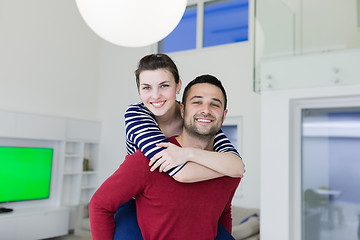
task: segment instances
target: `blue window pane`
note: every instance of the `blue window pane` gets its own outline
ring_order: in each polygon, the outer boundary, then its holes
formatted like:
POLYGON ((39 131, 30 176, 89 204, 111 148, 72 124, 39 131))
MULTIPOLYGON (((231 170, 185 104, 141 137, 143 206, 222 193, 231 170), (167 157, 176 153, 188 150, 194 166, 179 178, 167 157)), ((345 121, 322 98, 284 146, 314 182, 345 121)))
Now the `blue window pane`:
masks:
POLYGON ((188 7, 185 12, 180 22, 176 28, 165 38, 159 44, 159 52, 167 53, 171 52, 187 50, 196 48, 196 29, 197 15, 197 11, 196 7, 188 7))
POLYGON ((228 1, 223 1, 213 2, 205 4, 204 11, 204 30, 203 47, 225 44, 244 41, 248 41, 248 14, 249 10, 248 5, 248 0, 232 0, 228 1))

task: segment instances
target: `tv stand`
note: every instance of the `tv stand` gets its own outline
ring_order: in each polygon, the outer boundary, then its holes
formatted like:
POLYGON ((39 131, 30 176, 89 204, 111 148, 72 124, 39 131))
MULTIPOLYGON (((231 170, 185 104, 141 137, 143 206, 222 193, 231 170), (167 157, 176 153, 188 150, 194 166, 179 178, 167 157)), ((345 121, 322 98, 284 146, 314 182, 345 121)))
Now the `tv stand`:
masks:
POLYGON ((0 235, 1 239, 13 240, 34 239, 41 239, 50 238, 58 236, 65 235, 68 233, 69 217, 69 211, 67 208, 57 207, 33 207, 35 208, 20 209, 16 209, 16 211, 9 212, 6 214, 0 214, 0 225, 1 233, 0 235))
POLYGON ((2 213, 6 213, 11 212, 14 210, 10 208, 0 207, 0 215, 2 213))

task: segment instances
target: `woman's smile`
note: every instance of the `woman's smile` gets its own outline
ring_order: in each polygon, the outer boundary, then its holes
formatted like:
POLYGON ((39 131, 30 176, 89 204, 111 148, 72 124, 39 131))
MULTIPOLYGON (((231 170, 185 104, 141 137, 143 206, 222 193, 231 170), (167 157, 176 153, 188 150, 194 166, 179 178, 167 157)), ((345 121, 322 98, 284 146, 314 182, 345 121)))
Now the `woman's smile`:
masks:
POLYGON ((158 102, 149 102, 156 108, 160 108, 164 105, 166 101, 162 101, 158 102))

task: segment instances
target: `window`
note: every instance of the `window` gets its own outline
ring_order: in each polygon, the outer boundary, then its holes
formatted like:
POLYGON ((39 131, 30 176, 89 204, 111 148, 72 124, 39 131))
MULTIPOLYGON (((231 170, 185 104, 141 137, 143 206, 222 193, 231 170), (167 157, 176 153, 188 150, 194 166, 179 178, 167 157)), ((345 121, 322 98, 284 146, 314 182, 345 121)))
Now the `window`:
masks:
POLYGON ((244 41, 248 41, 248 32, 249 0, 218 0, 214 1, 202 0, 196 5, 188 6, 178 26, 165 38, 159 42, 159 52, 167 53, 171 52, 187 50, 244 41), (198 37, 202 37, 203 41, 197 47, 198 37), (197 26, 197 23, 201 23, 201 26, 197 26), (204 12, 199 12, 201 8, 204 12), (203 22, 198 20, 202 18, 203 22))
POLYGON ((248 0, 233 0, 231 1, 220 1, 205 3, 204 10, 204 23, 203 46, 204 47, 219 45, 243 41, 248 41, 248 0))
POLYGON ((197 10, 196 6, 188 6, 180 22, 176 28, 163 40, 159 44, 159 52, 169 53, 170 52, 188 50, 196 48, 196 30, 197 14, 197 10))

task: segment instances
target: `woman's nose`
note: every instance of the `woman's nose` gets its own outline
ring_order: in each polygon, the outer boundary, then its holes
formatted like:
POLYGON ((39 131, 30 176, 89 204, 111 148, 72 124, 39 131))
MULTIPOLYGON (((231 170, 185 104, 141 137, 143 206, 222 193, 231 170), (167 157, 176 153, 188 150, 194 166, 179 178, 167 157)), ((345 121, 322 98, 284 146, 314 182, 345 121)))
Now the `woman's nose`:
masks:
POLYGON ((154 90, 153 88, 152 94, 152 98, 156 99, 160 98, 161 93, 160 93, 159 89, 155 88, 154 90))

